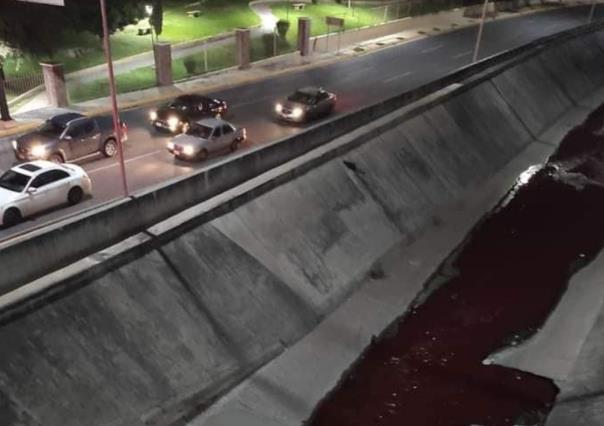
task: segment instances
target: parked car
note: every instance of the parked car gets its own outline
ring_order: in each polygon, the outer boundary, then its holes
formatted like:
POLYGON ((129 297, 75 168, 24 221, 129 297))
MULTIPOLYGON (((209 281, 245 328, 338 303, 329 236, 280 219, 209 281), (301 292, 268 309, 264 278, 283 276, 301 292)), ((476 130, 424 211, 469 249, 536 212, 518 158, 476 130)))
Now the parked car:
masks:
POLYGON ((318 87, 307 87, 298 90, 284 100, 275 104, 275 112, 278 118, 292 122, 303 123, 331 113, 335 107, 337 98, 335 94, 318 87))
POLYGON ((153 126, 157 129, 167 130, 172 133, 185 133, 191 126, 191 124, 202 118, 223 116, 228 111, 228 104, 223 100, 215 99, 200 95, 183 95, 164 105, 158 109, 150 111, 149 118, 153 126))
POLYGON ((238 128, 224 120, 215 118, 201 120, 193 124, 187 133, 181 134, 175 137, 168 143, 167 148, 176 158, 188 160, 205 160, 210 153, 229 149, 233 151, 237 150, 239 146, 246 138, 246 128, 238 128))
POLYGON ((74 205, 80 202, 87 195, 91 195, 91 180, 82 168, 73 164, 58 164, 46 161, 40 160, 26 163, 15 166, 0 176, 0 225, 7 226, 15 225, 24 218, 65 204, 74 205))
MULTIPOLYGON (((13 147, 16 158, 21 161, 46 160, 56 163, 61 163, 75 160, 95 154, 101 153, 106 157, 114 157, 118 152, 117 140, 113 128, 113 121, 109 118, 91 118, 78 113, 66 113, 52 117, 36 130, 20 137, 13 141, 13 147)), ((127 141, 127 125, 121 121, 122 142, 127 141)))

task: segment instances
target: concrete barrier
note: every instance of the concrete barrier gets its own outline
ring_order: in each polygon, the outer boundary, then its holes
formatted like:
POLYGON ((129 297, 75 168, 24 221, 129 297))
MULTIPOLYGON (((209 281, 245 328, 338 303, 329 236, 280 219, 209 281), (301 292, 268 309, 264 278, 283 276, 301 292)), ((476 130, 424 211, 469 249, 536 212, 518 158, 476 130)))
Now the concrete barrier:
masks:
MULTIPOLYGON (((261 148, 243 154, 231 160, 220 162, 205 170, 138 193, 129 199, 100 208, 96 211, 73 217, 0 246, 0 262, 3 266, 3 272, 0 276, 0 294, 4 294, 30 281, 137 233, 181 210, 218 194, 317 147, 360 126, 438 90, 459 81, 476 82, 501 74, 530 58, 538 56, 548 70, 569 97, 572 89, 584 94, 593 89, 595 83, 585 74, 597 70, 599 65, 589 67, 585 64, 579 67, 575 64, 576 46, 569 47, 568 43, 579 43, 576 38, 599 31, 604 24, 597 23, 543 39, 463 68, 443 78, 369 107, 337 117, 288 139, 280 140, 261 148), (23 268, 21 262, 23 258, 28 258, 28 268, 23 268)), ((595 34, 591 39, 599 46, 600 34, 595 34)), ((601 56, 594 56, 593 60, 601 61, 601 56)))
MULTIPOLYGON (((540 49, 518 58, 495 63, 495 69, 463 70, 465 84, 405 107, 433 85, 331 121, 297 136, 242 155, 236 159, 104 207, 93 214, 55 225, 51 230, 25 238, 0 251, 3 273, 18 275, 24 254, 38 272, 43 266, 35 261, 40 256, 57 266, 77 257, 77 250, 90 250, 142 230, 147 236, 145 242, 131 247, 115 263, 98 263, 93 274, 78 274, 59 284, 64 291, 22 303, 0 315, 0 424, 66 426, 87 424, 121 426, 168 424, 194 408, 207 404, 303 336, 350 294, 367 271, 395 244, 419 239, 428 228, 438 226, 440 214, 463 199, 464 194, 482 189, 482 183, 508 163, 534 139, 534 133, 553 125, 562 110, 571 106, 561 74, 545 80, 538 90, 530 87, 549 72, 548 61, 555 61, 548 49, 540 49), (204 215, 164 231, 144 229, 174 211, 220 192, 302 154, 330 140, 310 162, 281 166, 269 180, 240 195, 241 202, 220 206, 204 215), (513 77, 524 73, 518 93, 507 95, 508 73, 513 77), (555 105, 536 113, 538 106, 548 101, 551 93, 557 98, 555 105), (345 122, 370 123, 367 127, 352 130, 345 122)), ((596 66, 573 56, 572 63, 580 64, 569 78, 582 75, 591 83, 596 66)), ((571 54, 570 39, 556 44, 556 51, 571 54)), ((558 64, 568 64, 572 59, 557 58, 558 64)))

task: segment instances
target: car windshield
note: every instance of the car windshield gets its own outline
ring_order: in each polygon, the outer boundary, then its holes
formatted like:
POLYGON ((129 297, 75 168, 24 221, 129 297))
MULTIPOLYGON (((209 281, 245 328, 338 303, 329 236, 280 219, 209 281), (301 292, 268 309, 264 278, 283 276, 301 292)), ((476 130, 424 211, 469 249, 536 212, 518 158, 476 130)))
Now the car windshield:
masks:
POLYGON ((212 133, 213 129, 214 128, 204 125, 196 125, 189 130, 188 134, 201 138, 206 139, 208 139, 212 133))
POLYGON ((30 177, 26 175, 16 172, 13 170, 9 170, 3 174, 0 178, 0 187, 16 192, 22 192, 25 188, 30 179, 30 177))
POLYGON ((169 109, 185 111, 189 109, 189 104, 185 102, 177 100, 170 102, 167 106, 169 109))
POLYGON ((288 97, 288 101, 309 105, 307 104, 311 104, 314 102, 314 98, 312 95, 298 91, 288 97))
POLYGON ((59 122, 53 119, 48 119, 39 129, 39 131, 46 134, 60 136, 66 127, 65 124, 59 122))

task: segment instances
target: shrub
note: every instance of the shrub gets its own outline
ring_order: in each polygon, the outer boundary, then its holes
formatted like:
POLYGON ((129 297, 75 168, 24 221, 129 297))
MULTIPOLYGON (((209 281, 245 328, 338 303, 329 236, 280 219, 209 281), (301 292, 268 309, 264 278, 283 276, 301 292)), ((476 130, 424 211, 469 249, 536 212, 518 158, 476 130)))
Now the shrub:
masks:
POLYGON ((188 75, 196 74, 195 73, 198 67, 198 62, 192 57, 188 57, 183 60, 183 64, 188 75))
POLYGON ((281 19, 276 23, 277 31, 280 37, 284 39, 290 27, 290 21, 281 19))

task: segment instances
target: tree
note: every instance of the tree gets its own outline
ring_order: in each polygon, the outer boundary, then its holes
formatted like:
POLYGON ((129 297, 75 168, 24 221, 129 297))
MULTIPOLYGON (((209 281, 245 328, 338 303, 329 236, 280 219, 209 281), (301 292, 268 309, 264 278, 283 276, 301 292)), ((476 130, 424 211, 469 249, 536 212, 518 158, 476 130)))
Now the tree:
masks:
MULTIPOLYGON (((65 33, 71 33, 90 32, 100 37, 102 36, 102 27, 98 0, 65 0, 65 7, 59 7, 33 3, 2 0, 0 4, 0 41, 12 48, 37 56, 47 56, 52 58, 53 53, 62 48, 65 33)), ((109 28, 112 33, 130 24, 134 24, 145 16, 145 0, 107 0, 109 28)))
POLYGON ((154 0, 153 6, 153 10, 149 20, 152 27, 157 37, 162 34, 163 28, 163 4, 162 0, 154 0))

